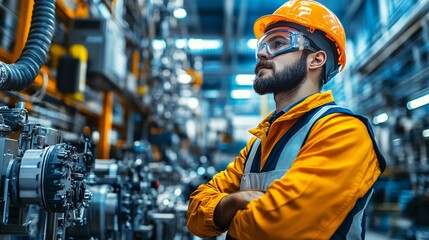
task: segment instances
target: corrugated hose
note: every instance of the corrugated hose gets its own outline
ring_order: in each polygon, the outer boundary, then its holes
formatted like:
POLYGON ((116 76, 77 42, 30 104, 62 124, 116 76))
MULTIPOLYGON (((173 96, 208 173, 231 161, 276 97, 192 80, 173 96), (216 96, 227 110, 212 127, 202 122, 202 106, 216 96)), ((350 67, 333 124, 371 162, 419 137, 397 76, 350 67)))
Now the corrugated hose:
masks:
POLYGON ((0 62, 0 90, 9 91, 19 91, 24 89, 33 83, 40 69, 45 62, 49 51, 55 28, 55 0, 35 0, 33 9, 30 29, 28 38, 24 48, 19 58, 16 63, 8 64, 0 62))

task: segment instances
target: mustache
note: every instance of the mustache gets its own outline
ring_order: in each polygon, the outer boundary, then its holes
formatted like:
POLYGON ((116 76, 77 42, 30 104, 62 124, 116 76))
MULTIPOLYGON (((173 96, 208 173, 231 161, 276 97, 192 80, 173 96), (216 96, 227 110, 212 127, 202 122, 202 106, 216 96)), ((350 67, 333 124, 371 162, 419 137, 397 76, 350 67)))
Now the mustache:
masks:
POLYGON ((271 62, 263 60, 259 61, 255 67, 254 71, 256 75, 257 74, 258 74, 260 68, 267 68, 271 69, 274 68, 274 64, 271 62))

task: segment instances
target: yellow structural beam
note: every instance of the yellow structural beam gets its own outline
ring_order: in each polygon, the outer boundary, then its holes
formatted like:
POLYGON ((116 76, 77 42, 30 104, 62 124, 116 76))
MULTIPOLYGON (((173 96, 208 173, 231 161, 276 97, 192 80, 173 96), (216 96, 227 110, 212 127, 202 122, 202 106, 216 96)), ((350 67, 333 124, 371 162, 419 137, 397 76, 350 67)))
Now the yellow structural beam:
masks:
POLYGON ((103 107, 100 119, 99 118, 99 123, 100 139, 98 145, 98 149, 97 158, 102 159, 107 159, 109 158, 110 148, 109 136, 112 128, 113 116, 112 117, 113 103, 113 96, 114 98, 113 92, 111 92, 107 91, 103 93, 103 107))

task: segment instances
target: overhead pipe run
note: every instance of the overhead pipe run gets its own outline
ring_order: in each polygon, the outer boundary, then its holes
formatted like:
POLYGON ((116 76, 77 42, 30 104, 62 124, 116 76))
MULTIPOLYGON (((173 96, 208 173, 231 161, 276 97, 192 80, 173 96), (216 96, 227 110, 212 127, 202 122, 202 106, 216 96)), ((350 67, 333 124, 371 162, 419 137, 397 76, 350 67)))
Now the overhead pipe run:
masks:
POLYGON ((19 91, 24 89, 33 83, 40 69, 45 62, 47 57, 53 36, 55 27, 55 0, 35 0, 29 34, 27 41, 19 59, 14 64, 7 64, 0 61, 0 90, 9 91, 19 91))

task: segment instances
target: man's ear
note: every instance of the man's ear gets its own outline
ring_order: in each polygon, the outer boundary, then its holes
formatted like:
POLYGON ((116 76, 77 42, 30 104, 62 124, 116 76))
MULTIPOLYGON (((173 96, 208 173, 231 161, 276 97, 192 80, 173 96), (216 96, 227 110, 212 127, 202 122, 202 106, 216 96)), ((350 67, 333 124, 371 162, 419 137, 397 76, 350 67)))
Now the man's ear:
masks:
POLYGON ((312 70, 319 68, 322 68, 326 61, 327 56, 325 52, 323 50, 319 50, 319 51, 310 54, 308 60, 309 61, 308 65, 309 69, 313 69, 312 70))

